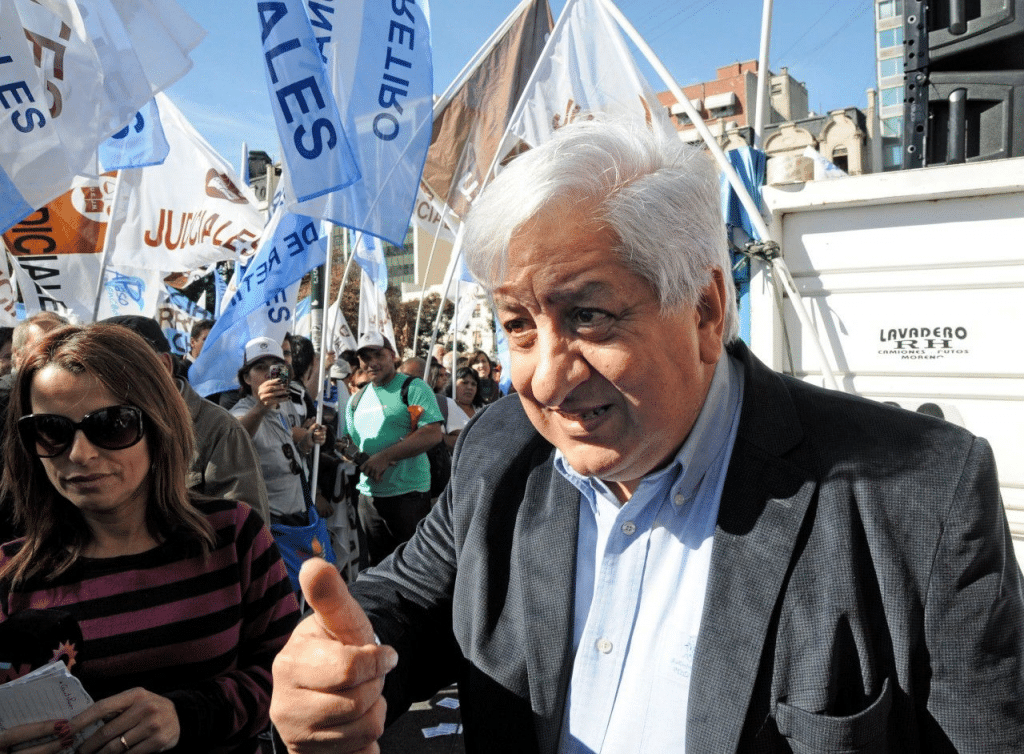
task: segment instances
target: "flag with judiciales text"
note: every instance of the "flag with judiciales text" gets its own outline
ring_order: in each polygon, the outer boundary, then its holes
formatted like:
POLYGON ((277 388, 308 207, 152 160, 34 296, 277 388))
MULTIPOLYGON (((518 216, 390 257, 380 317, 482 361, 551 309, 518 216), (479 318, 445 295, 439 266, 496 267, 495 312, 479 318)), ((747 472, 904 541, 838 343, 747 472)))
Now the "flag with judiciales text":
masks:
POLYGON ((476 64, 457 89, 436 103, 432 141, 423 173, 423 181, 440 200, 448 205, 458 218, 464 218, 472 201, 482 187, 496 157, 505 157, 500 154, 505 135, 510 119, 544 47, 545 41, 552 28, 552 19, 547 0, 523 0, 476 56, 476 64))
MULTIPOLYGON (((281 0, 258 4, 264 60, 264 69, 285 163, 291 180, 294 202, 301 203, 343 189, 361 177, 338 108, 314 29, 306 10, 307 4, 301 0, 281 0)), ((335 7, 322 3, 310 3, 309 10, 315 18, 333 19, 335 7)))
POLYGON ((408 228, 431 135, 433 83, 428 0, 396 0, 384 3, 355 0, 344 5, 344 12, 327 3, 303 3, 326 66, 326 75, 339 106, 343 129, 328 125, 328 99, 316 81, 316 71, 306 75, 314 81, 296 80, 297 73, 284 74, 291 54, 299 55, 298 37, 280 43, 281 54, 266 58, 267 67, 274 66, 279 83, 271 83, 271 99, 294 114, 300 107, 300 102, 316 114, 318 126, 299 133, 299 121, 286 122, 281 142, 298 139, 314 154, 320 138, 325 147, 347 135, 359 176, 347 187, 300 202, 316 190, 301 182, 302 172, 290 173, 282 180, 290 211, 331 221, 402 245, 408 228))
POLYGON ((590 113, 602 112, 618 117, 634 117, 671 140, 678 137, 665 109, 639 70, 619 28, 600 0, 569 0, 557 22, 542 56, 512 120, 511 131, 532 147, 545 142, 556 129, 590 113))
POLYGON ((0 100, 0 232, 5 230, 69 189, 76 174, 98 175, 97 147, 108 137, 123 128, 152 97, 184 75, 192 65, 189 55, 206 33, 172 0, 0 0, 0 40, 4 40, 0 63, 4 87, 0 100))
POLYGON ((280 190, 274 198, 271 218, 265 229, 256 254, 229 288, 226 300, 200 355, 189 371, 189 381, 200 395, 207 395, 236 387, 236 372, 242 364, 245 343, 253 337, 267 335, 278 339, 278 325, 284 324, 279 333, 289 332, 296 302, 295 297, 298 284, 308 271, 325 263, 328 237, 320 232, 320 221, 288 212, 280 190))
POLYGON ((265 224, 255 196, 249 186, 237 184, 233 167, 210 146, 166 95, 158 94, 156 99, 164 132, 170 146, 167 158, 162 164, 122 171, 111 230, 113 234, 109 265, 174 272, 193 270, 223 260, 245 261, 252 256, 265 224))

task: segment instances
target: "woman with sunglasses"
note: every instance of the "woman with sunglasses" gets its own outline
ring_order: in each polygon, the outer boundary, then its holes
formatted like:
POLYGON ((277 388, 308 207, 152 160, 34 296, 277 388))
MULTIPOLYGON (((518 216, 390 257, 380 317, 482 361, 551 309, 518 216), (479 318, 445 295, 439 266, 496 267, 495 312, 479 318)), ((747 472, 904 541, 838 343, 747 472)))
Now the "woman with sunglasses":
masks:
MULTIPOLYGON (((171 749, 192 752, 256 752, 259 733, 267 727, 272 661, 298 620, 297 606, 281 558, 259 516, 244 504, 190 495, 185 482, 194 442, 186 406, 150 346, 135 333, 114 324, 56 329, 37 346, 19 368, 9 411, 4 481, 27 535, 0 548, 0 622, 28 608, 64 609, 78 621, 84 637, 73 670, 97 703, 69 723, 55 720, 54 728, 62 739, 100 723, 78 750, 82 752, 147 752, 171 749)), ((5 731, 5 746, 34 735, 36 725, 5 731)))

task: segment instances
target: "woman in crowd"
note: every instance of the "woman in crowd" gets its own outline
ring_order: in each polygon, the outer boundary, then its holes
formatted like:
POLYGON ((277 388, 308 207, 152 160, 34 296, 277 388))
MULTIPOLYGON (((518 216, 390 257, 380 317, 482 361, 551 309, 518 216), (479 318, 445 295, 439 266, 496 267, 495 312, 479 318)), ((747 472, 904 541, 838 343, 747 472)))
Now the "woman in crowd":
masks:
MULTIPOLYGON (((61 328, 50 333, 20 366, 11 399, 3 481, 27 535, 0 548, 0 622, 29 608, 60 609, 73 615, 84 636, 72 669, 97 703, 69 723, 60 720, 53 728, 63 740, 99 724, 80 747, 80 751, 256 752, 258 735, 268 724, 272 661, 298 621, 297 605, 281 558, 260 518, 246 504, 190 495, 185 482, 194 442, 188 411, 169 375, 145 340, 122 326, 97 324, 61 328)), ((39 726, 23 726, 5 731, 5 746, 33 739, 39 726)))
POLYGON ((476 372, 479 378, 478 393, 483 404, 489 404, 501 397, 499 386, 493 378, 493 363, 487 354, 481 350, 476 350, 470 358, 469 364, 476 372))
POLYGON ((461 367, 456 371, 455 394, 455 402, 458 409, 466 415, 467 421, 475 414, 476 410, 484 405, 480 389, 480 379, 475 369, 471 367, 461 367))

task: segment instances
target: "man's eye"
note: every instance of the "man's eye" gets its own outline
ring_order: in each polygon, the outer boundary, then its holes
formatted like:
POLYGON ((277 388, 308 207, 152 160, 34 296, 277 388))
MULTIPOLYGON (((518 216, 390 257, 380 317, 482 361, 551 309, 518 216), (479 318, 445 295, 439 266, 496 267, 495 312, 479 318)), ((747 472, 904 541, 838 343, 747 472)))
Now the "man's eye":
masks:
POLYGON ((515 334, 523 332, 526 328, 526 322, 522 319, 512 319, 503 323, 503 327, 508 334, 515 334))
POLYGON ((607 312, 596 309, 585 308, 575 310, 572 315, 572 321, 577 328, 590 328, 606 326, 612 322, 612 316, 607 312))

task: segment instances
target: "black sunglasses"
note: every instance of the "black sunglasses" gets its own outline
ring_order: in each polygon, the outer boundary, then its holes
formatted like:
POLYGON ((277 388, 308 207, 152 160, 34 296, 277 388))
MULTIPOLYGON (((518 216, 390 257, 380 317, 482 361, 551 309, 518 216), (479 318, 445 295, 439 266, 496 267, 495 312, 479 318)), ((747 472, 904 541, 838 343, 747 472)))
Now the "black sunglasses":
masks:
POLYGON ((62 415, 50 414, 32 414, 21 417, 18 421, 18 429, 25 447, 41 458, 51 458, 60 455, 72 445, 76 431, 81 430, 90 443, 101 449, 112 450, 126 449, 138 443, 144 435, 143 412, 135 406, 122 405, 106 407, 90 413, 77 423, 62 415))
POLYGON ((295 458, 294 452, 292 447, 289 443, 282 444, 282 449, 285 456, 290 462, 290 472, 296 475, 301 475, 302 470, 295 458))

